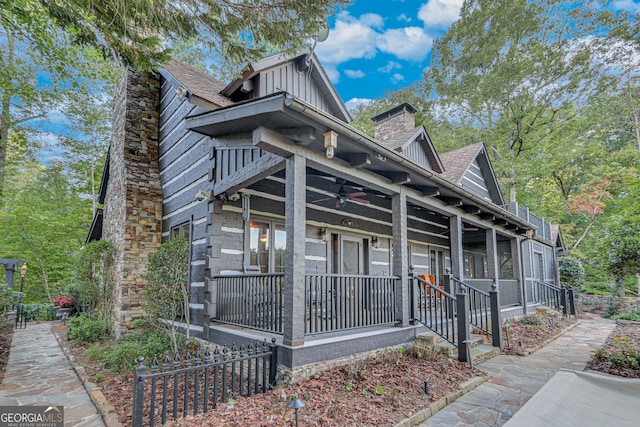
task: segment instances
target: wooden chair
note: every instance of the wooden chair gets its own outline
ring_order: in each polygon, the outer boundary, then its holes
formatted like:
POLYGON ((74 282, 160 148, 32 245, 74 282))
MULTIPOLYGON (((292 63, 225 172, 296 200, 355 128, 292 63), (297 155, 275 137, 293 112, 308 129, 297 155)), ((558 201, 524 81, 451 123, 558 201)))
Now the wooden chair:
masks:
MULTIPOLYGON (((435 286, 436 283, 435 276, 431 275, 423 274, 419 276, 422 280, 435 286)), ((423 288, 425 289, 425 293, 427 297, 430 297, 432 288, 423 284, 423 288)), ((438 299, 442 298, 442 293, 436 291, 435 296, 438 299)), ((444 286, 440 285, 439 288, 444 291, 444 286)))

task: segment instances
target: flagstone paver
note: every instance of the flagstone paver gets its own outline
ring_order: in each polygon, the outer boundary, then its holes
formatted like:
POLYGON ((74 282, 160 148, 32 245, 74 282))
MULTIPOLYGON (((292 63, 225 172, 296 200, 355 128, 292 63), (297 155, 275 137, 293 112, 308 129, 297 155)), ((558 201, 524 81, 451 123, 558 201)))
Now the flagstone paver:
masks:
POLYGON ((90 399, 86 390, 59 345, 51 329, 54 323, 29 324, 26 329, 17 329, 14 333, 5 375, 0 390, 0 406, 19 405, 55 405, 64 407, 65 426, 92 427, 105 427, 105 422, 90 399))
POLYGON ((605 341, 615 327, 615 322, 599 318, 583 319, 579 324, 545 347, 526 357, 501 355, 478 365, 480 369, 493 375, 493 378, 446 407, 419 425, 425 427, 442 427, 471 426, 475 427, 502 426, 538 391, 542 388, 557 371, 562 368, 582 371, 593 354, 605 341))

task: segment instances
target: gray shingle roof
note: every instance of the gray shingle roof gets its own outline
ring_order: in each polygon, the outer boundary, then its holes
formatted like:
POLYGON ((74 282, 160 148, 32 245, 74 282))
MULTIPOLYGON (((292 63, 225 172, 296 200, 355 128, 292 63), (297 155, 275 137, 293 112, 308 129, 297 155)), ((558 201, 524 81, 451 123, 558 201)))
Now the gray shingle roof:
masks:
POLYGON ((211 104, 218 107, 224 107, 235 103, 219 93, 226 87, 226 83, 219 80, 214 77, 176 60, 172 60, 163 67, 190 92, 194 96, 211 104))
POLYGON ((445 169, 442 175, 444 177, 455 183, 459 183, 468 167, 473 161, 477 157, 478 153, 483 147, 483 142, 470 145, 445 153, 439 155, 441 161, 445 169))

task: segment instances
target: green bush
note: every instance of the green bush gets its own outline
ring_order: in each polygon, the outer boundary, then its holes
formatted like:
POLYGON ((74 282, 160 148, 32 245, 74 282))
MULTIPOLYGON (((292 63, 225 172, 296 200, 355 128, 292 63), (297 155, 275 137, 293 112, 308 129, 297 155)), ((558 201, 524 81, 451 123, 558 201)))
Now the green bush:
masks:
MULTIPOLYGON (((87 355, 95 362, 105 362, 110 370, 116 373, 128 372, 133 370, 137 363, 137 359, 140 355, 144 357, 148 366, 154 355, 160 358, 166 353, 171 351, 172 347, 171 339, 164 329, 150 327, 144 323, 138 323, 136 328, 136 322, 134 322, 134 330, 124 336, 118 341, 108 341, 92 345, 87 351, 87 355)), ((180 343, 184 346, 184 336, 180 343)))
POLYGON ((581 289, 584 283, 585 275, 585 270, 581 261, 576 258, 567 256, 559 258, 558 263, 560 279, 561 284, 571 288, 581 289))
POLYGON ((88 317, 85 313, 82 313, 78 316, 69 318, 67 321, 69 332, 69 339, 75 342, 84 343, 93 343, 110 337, 109 336, 110 325, 101 320, 88 317))
POLYGON ((11 300, 11 293, 9 288, 5 285, 1 285, 0 288, 0 328, 4 327, 7 317, 7 313, 8 313, 11 300))
POLYGON ((50 304, 46 303, 27 303, 23 305, 23 314, 27 319, 32 320, 40 320, 47 321, 56 319, 56 308, 50 304))
POLYGON ((608 298, 607 304, 606 304, 604 308, 603 317, 607 318, 611 318, 619 314, 620 313, 621 305, 620 303, 614 301, 613 298, 608 298))

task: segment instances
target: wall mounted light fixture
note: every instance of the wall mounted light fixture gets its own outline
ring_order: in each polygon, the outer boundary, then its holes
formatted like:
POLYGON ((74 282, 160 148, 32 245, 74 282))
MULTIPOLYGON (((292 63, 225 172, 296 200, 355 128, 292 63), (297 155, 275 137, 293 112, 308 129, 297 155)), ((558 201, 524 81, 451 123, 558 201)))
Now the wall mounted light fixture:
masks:
POLYGON ((328 131, 324 133, 324 146, 326 149, 326 156, 329 160, 334 157, 334 151, 337 147, 337 142, 338 134, 332 131, 328 131))
POLYGON ((380 244, 378 236, 372 236, 371 241, 372 247, 376 249, 379 248, 380 244))
POLYGON ((319 235, 322 241, 327 242, 329 239, 329 234, 326 227, 320 227, 319 231, 319 235))

